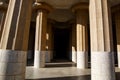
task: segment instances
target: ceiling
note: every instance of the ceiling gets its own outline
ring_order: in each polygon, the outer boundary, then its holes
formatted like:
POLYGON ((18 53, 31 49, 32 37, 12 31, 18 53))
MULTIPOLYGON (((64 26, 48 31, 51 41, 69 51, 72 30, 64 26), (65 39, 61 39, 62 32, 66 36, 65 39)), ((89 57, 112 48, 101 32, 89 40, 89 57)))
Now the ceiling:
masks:
MULTIPOLYGON (((78 3, 83 2, 89 3, 89 0, 35 0, 39 2, 44 2, 52 6, 53 6, 54 10, 55 11, 50 12, 48 16, 48 18, 49 18, 56 21, 61 22, 66 22, 70 20, 74 19, 75 15, 74 14, 71 10, 69 10, 72 6, 78 3)), ((120 0, 110 0, 112 5, 113 6, 119 4, 120 4, 120 0)))
MULTIPOLYGON (((73 5, 80 2, 89 2, 89 0, 36 0, 39 2, 45 2, 51 5, 55 8, 60 9, 67 9, 71 7, 73 5)), ((112 4, 112 5, 116 5, 120 3, 120 0, 110 0, 112 4)))

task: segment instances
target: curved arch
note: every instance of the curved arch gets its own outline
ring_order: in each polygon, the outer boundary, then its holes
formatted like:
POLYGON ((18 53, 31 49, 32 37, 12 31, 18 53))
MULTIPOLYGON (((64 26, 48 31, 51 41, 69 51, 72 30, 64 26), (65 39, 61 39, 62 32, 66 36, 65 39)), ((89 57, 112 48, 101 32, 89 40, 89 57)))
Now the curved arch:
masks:
POLYGON ((54 10, 52 6, 44 2, 39 2, 41 3, 35 2, 33 5, 33 10, 43 9, 48 11, 49 12, 53 11, 54 10))
POLYGON ((117 5, 116 5, 112 7, 111 8, 112 13, 114 13, 118 11, 120 11, 120 4, 119 4, 117 5))
POLYGON ((88 10, 89 8, 89 3, 81 2, 82 3, 78 3, 72 6, 71 9, 74 13, 76 10, 83 9, 88 10))

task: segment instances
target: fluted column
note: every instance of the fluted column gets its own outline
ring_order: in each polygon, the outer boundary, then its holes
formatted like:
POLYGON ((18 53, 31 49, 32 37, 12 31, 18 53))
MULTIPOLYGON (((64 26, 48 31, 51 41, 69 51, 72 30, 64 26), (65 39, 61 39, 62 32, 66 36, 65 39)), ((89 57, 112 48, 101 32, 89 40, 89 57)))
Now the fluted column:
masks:
POLYGON ((93 78, 90 80, 115 80, 115 73, 114 64, 114 60, 113 43, 112 32, 110 11, 109 0, 90 0, 90 4, 89 8, 90 12, 90 29, 91 45, 91 76, 92 74, 91 78, 93 78))
POLYGON ((0 14, 1 18, 0 23, 0 41, 1 39, 2 33, 3 31, 4 23, 6 15, 6 12, 1 11, 0 14))
POLYGON ((118 58, 118 66, 120 69, 120 12, 116 12, 115 14, 115 18, 116 30, 117 43, 117 52, 118 56, 117 54, 118 58))
POLYGON ((76 63, 77 63, 77 54, 76 49, 77 51, 76 47, 77 43, 76 45, 76 24, 74 23, 72 27, 72 55, 71 53, 72 57, 72 61, 76 63))
POLYGON ((0 41, 1 39, 1 38, 3 30, 5 18, 6 17, 7 7, 8 6, 5 2, 5 0, 0 0, 0 41))
POLYGON ((7 14, 6 16, 5 23, 1 40, 0 47, 0 80, 23 80, 25 79, 25 75, 26 59, 26 54, 28 43, 27 45, 28 41, 29 33, 30 20, 31 14, 32 0, 10 0, 10 2, 8 8, 7 14))
POLYGON ((45 67, 45 61, 46 47, 46 35, 47 21, 47 11, 42 9, 39 9, 37 13, 36 23, 36 27, 35 42, 35 56, 34 60, 35 58, 34 63, 34 67, 37 68, 41 68, 45 67))
POLYGON ((76 32, 77 38, 76 36, 77 42, 77 68, 79 68, 83 69, 87 68, 88 62, 87 58, 88 60, 88 51, 87 53, 88 49, 88 44, 87 40, 88 42, 87 38, 88 40, 87 36, 88 38, 87 34, 87 30, 88 16, 88 11, 86 10, 79 10, 77 11, 76 12, 76 16, 77 20, 75 21, 77 21, 76 32))

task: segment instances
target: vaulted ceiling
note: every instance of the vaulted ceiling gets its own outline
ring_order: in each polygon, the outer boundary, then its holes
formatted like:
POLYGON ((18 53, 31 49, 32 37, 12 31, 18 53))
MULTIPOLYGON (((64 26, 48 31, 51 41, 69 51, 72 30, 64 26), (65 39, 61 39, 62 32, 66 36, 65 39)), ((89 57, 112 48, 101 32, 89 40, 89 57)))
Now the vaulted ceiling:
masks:
MULTIPOLYGON (((54 8, 65 9, 69 8, 73 5, 80 2, 89 2, 89 0, 36 0, 40 2, 45 2, 53 6, 54 8)), ((110 0, 112 5, 112 6, 116 5, 120 3, 120 0, 110 0)))
MULTIPOLYGON (((54 9, 53 11, 49 13, 48 17, 53 20, 60 22, 64 22, 74 19, 75 15, 74 14, 71 10, 70 8, 74 5, 81 2, 89 3, 89 0, 34 0, 40 2, 44 2, 52 6, 54 9)), ((120 0, 110 0, 112 6, 114 6, 118 4, 120 4, 120 0)))

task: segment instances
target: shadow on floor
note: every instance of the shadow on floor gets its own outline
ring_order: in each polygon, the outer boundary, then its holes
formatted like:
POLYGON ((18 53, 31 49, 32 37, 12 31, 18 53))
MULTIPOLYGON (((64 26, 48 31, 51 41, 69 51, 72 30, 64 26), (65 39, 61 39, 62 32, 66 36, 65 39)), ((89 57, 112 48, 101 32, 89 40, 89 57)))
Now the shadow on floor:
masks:
POLYGON ((86 75, 82 76, 74 76, 66 77, 62 77, 50 78, 46 78, 34 79, 25 79, 28 80, 91 80, 91 79, 90 75, 86 75))
POLYGON ((47 63, 45 64, 46 68, 50 68, 59 67, 72 67, 77 65, 73 62, 69 61, 53 61, 55 62, 47 63))
MULTIPOLYGON (((72 67, 77 65, 73 62, 69 60, 62 60, 64 59, 59 60, 55 59, 57 60, 53 60, 49 63, 45 63, 45 67, 48 68, 61 67, 72 67)), ((28 59, 30 60, 27 60, 27 66, 33 66, 34 64, 33 60, 32 59, 28 59)))

